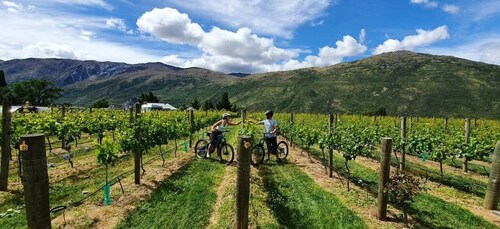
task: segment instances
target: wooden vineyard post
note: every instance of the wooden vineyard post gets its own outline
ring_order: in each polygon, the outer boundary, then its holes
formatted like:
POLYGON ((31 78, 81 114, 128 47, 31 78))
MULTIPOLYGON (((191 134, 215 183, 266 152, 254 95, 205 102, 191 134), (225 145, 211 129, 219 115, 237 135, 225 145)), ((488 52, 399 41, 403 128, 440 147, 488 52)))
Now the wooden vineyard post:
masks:
POLYGON ((190 127, 189 144, 189 148, 192 148, 193 139, 194 127, 194 115, 193 110, 190 110, 189 113, 189 123, 190 127))
POLYGON ((401 171, 405 171, 405 163, 406 157, 405 159, 406 149, 406 143, 405 145, 406 137, 406 117, 404 116, 402 117, 401 118, 401 125, 400 129, 401 133, 400 132, 401 144, 401 159, 400 163, 399 168, 401 171))
MULTIPOLYGON (((140 184, 140 175, 141 155, 142 154, 140 142, 141 137, 140 128, 136 125, 135 133, 135 137, 136 139, 139 143, 136 148, 134 154, 134 178, 135 184, 140 184)), ((141 110, 141 104, 136 102, 135 107, 135 120, 134 120, 136 124, 138 122, 141 110)))
MULTIPOLYGON (((470 120, 471 119, 467 118, 465 120, 465 143, 466 145, 469 144, 470 138, 470 120)), ((468 163, 467 158, 464 157, 463 168, 463 172, 466 173, 468 172, 468 163)))
POLYGON ((92 113, 92 107, 89 108, 89 113, 92 113))
MULTIPOLYGON (((290 125, 291 129, 293 129, 294 123, 294 114, 292 111, 290 114, 290 125)), ((293 136, 291 132, 290 134, 290 147, 294 147, 293 140, 293 136)))
POLYGON ((447 116, 444 120, 444 129, 447 130, 448 124, 448 118, 447 116))
POLYGON ((241 111, 241 115, 242 121, 244 124, 246 121, 246 113, 245 109, 241 109, 240 113, 241 111))
MULTIPOLYGON (((329 169, 329 176, 330 178, 333 177, 333 150, 329 145, 329 159, 328 163, 329 169)), ((329 136, 331 137, 332 133, 334 118, 333 114, 329 114, 328 125, 329 136)))
POLYGON ((4 100, 2 110, 2 138, 1 153, 0 176, 0 191, 6 191, 8 187, 9 165, 9 160, 11 156, 10 137, 11 121, 11 115, 10 111, 11 107, 11 102, 7 100, 4 100))
POLYGON ((49 181, 47 169, 47 161, 45 149, 45 135, 41 134, 34 134, 21 136, 21 141, 20 150, 23 172, 23 178, 24 196, 26 208, 26 215, 28 228, 51 228, 51 223, 49 203, 49 181))
POLYGON ((238 136, 238 144, 237 151, 238 157, 237 188, 237 198, 236 200, 237 216, 235 228, 245 229, 248 228, 249 197, 250 191, 250 153, 252 146, 252 138, 249 136, 238 136))
POLYGON ((492 168, 490 173, 489 180, 486 193, 484 205, 484 208, 488 210, 496 210, 499 201, 500 193, 500 141, 498 142, 497 142, 493 156, 492 164, 492 168))
POLYGON ((378 212, 377 216, 379 220, 386 221, 387 206, 388 200, 388 195, 386 191, 386 184, 389 180, 390 166, 390 160, 392 149, 392 138, 383 138, 382 141, 382 149, 381 147, 382 152, 381 156, 379 177, 378 198, 378 212))
POLYGON ((134 113, 133 115, 134 111, 134 107, 130 107, 129 110, 130 114, 129 118, 129 122, 132 123, 134 122, 134 113))
MULTIPOLYGON (((62 120, 60 120, 64 122, 65 112, 66 114, 66 109, 64 105, 61 108, 61 115, 62 119, 61 117, 62 120)), ((61 140, 61 147, 63 150, 66 146, 66 142, 64 136, 63 136, 61 140)))

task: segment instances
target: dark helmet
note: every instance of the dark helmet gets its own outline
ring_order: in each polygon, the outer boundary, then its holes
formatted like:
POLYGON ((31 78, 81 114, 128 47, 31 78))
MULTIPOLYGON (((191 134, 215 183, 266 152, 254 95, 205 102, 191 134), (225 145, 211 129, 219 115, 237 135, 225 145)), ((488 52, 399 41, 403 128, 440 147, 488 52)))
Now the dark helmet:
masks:
POLYGON ((269 110, 265 112, 266 117, 268 115, 273 116, 273 114, 274 114, 272 110, 269 110))

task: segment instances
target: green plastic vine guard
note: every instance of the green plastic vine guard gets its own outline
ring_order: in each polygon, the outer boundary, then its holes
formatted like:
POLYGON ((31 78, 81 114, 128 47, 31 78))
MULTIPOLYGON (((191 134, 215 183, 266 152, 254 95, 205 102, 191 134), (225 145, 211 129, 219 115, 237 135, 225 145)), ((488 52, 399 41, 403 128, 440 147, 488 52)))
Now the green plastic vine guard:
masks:
POLYGON ((111 205, 112 201, 110 197, 110 185, 108 182, 104 187, 104 204, 107 206, 111 205))
POLYGON ((188 143, 186 140, 183 144, 183 148, 185 153, 189 152, 188 151, 188 143))
POLYGON ((427 159, 427 154, 426 153, 422 153, 421 156, 422 161, 425 162, 427 159))

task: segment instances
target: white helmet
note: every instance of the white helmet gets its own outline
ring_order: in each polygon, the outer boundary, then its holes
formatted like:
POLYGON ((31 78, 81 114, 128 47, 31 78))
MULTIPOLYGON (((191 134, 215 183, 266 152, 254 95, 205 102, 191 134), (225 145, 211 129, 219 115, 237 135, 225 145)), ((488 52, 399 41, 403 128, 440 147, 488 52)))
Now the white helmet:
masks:
POLYGON ((227 113, 224 113, 222 116, 223 119, 227 117, 231 117, 231 114, 227 113))

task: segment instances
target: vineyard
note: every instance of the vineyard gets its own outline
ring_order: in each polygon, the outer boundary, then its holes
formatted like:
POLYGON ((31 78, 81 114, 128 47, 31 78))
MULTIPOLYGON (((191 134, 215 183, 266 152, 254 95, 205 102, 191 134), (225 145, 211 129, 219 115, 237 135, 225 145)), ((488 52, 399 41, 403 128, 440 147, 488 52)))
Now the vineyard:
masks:
MULTIPOLYGON (((274 158, 250 169, 250 185, 249 225, 253 228, 480 228, 496 228, 500 226, 500 216, 483 208, 488 186, 488 176, 492 174, 494 146, 500 139, 500 124, 499 120, 407 117, 373 117, 352 115, 300 114, 280 113, 273 116, 279 123, 281 134, 278 139, 288 142, 290 153, 285 162, 276 162, 274 158), (389 194, 388 221, 377 220, 377 199, 380 165, 383 158, 381 140, 384 136, 393 139, 389 162, 394 190, 389 194), (403 201, 397 196, 399 188, 392 171, 403 171, 414 179, 416 190, 403 201)), ((220 118, 221 112, 204 112, 162 111, 140 112, 132 110, 86 110, 55 108, 49 112, 33 114, 12 114, 9 124, 10 149, 7 183, 7 191, 0 191, 0 228, 27 228, 24 184, 26 179, 22 161, 22 135, 40 133, 45 135, 49 189, 50 215, 53 228, 233 228, 236 218, 236 182, 238 161, 226 165, 215 160, 195 157, 194 145, 197 140, 205 138, 209 127, 220 118)), ((262 136, 262 127, 251 123, 264 119, 262 113, 247 113, 243 125, 230 127, 224 138, 237 149, 238 135, 251 135, 255 145, 262 136)))

